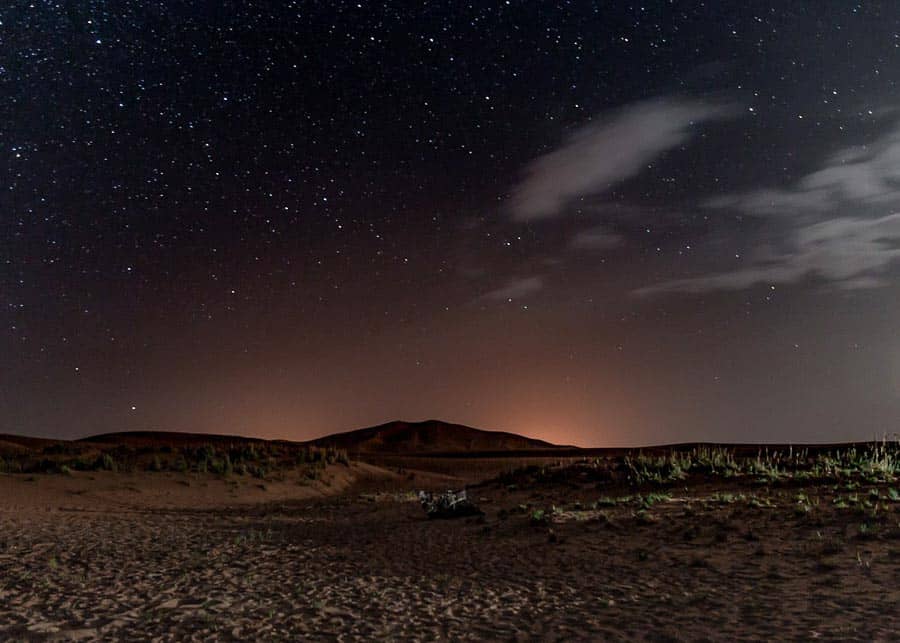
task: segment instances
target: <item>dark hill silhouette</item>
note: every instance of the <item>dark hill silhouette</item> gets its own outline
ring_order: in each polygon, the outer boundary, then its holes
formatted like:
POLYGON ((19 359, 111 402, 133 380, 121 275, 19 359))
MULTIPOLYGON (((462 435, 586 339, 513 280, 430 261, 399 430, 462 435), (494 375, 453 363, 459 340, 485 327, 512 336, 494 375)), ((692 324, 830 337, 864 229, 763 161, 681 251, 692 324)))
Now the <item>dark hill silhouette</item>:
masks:
POLYGON ((270 440, 234 435, 193 433, 162 431, 127 431, 95 435, 77 440, 83 443, 108 444, 123 445, 136 448, 145 447, 153 447, 162 445, 173 446, 197 446, 205 444, 236 443, 289 442, 282 440, 270 440))
POLYGON ((137 449, 184 448, 213 444, 225 448, 253 444, 280 444, 289 449, 311 445, 344 449, 352 456, 411 456, 420 455, 458 457, 614 457, 637 453, 648 455, 664 455, 674 452, 685 452, 695 448, 723 448, 730 451, 737 457, 752 457, 765 450, 772 452, 802 449, 810 456, 848 448, 865 449, 882 445, 881 441, 867 442, 779 444, 775 443, 732 443, 698 442, 627 447, 587 448, 558 445, 508 432, 482 430, 436 420, 421 422, 395 421, 372 427, 334 434, 303 442, 257 438, 235 435, 154 431, 116 432, 96 435, 76 440, 53 439, 0 433, 0 456, 20 456, 25 454, 94 452, 121 446, 137 449))
POLYGON ((428 420, 421 422, 395 421, 372 427, 335 434, 309 441, 313 444, 324 447, 331 446, 353 453, 386 454, 418 454, 519 451, 542 450, 565 448, 548 442, 511 433, 498 431, 488 431, 437 420, 428 420))
POLYGON ((10 434, 0 434, 0 453, 15 453, 39 450, 58 443, 58 440, 10 434))
MULTIPOLYGON (((392 455, 488 453, 554 451, 573 447, 561 447, 548 442, 507 432, 483 430, 436 420, 428 420, 421 422, 395 421, 376 426, 329 435, 305 442, 273 441, 293 445, 310 445, 343 449, 350 453, 392 455)), ((202 434, 159 431, 111 432, 84 438, 77 442, 108 445, 124 445, 134 448, 149 448, 165 445, 175 447, 198 446, 205 444, 271 442, 267 440, 234 435, 202 434)))

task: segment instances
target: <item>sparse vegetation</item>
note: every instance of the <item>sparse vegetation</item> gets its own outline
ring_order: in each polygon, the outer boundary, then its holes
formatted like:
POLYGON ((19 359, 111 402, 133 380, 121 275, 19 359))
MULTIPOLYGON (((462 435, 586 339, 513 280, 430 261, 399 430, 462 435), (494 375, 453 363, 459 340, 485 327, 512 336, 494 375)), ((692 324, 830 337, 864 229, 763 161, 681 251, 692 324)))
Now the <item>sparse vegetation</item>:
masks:
MULTIPOLYGON (((900 475, 900 443, 886 441, 826 450, 794 449, 760 449, 754 454, 737 454, 733 448, 713 446, 698 446, 691 449, 646 453, 640 450, 622 455, 591 459, 586 458, 558 466, 533 464, 503 473, 495 479, 510 491, 536 483, 594 482, 601 486, 624 485, 635 489, 664 488, 699 480, 732 480, 770 486, 783 486, 807 483, 830 483, 841 486, 845 491, 855 491, 866 485, 894 483, 900 475)), ((900 494, 895 489, 891 501, 900 502, 900 494)))
POLYGON ((259 479, 283 475, 286 471, 299 470, 304 477, 314 480, 322 478, 319 471, 332 464, 351 465, 347 451, 331 447, 273 442, 220 442, 186 446, 163 445, 134 448, 123 445, 99 449, 91 444, 67 443, 45 447, 36 455, 29 451, 0 455, 0 473, 62 473, 69 474, 73 471, 95 471, 126 472, 139 471, 208 474, 224 477, 250 475, 259 479))
POLYGON ((118 471, 118 465, 112 455, 108 453, 103 453, 100 457, 98 461, 99 465, 97 468, 109 471, 118 471))

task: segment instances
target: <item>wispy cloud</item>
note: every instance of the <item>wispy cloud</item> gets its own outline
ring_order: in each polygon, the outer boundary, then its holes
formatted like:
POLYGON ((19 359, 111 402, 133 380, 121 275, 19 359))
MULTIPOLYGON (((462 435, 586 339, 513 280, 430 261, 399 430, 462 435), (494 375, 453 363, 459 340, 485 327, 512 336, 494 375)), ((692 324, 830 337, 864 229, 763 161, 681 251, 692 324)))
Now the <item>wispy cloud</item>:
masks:
POLYGON ((829 158, 821 169, 804 177, 790 189, 766 189, 722 197, 709 201, 708 205, 721 208, 733 208, 749 214, 764 216, 780 216, 822 213, 840 210, 848 205, 871 205, 900 204, 900 128, 871 145, 848 147, 829 158))
POLYGON ((622 235, 612 231, 605 226, 600 226, 581 231, 573 236, 569 244, 571 248, 582 250, 608 250, 620 246, 624 239, 622 235))
POLYGON ((689 292, 696 293, 720 290, 740 290, 760 284, 792 283, 811 278, 823 279, 842 289, 861 289, 878 287, 888 283, 883 276, 893 262, 900 260, 900 214, 894 214, 879 218, 833 218, 798 227, 793 232, 793 243, 789 252, 752 263, 745 268, 716 274, 664 282, 636 291, 638 295, 649 295, 668 292, 689 292))
POLYGON ((760 284, 775 284, 792 283, 815 277, 826 280, 843 289, 852 290, 882 286, 887 282, 882 276, 890 264, 900 258, 900 215, 895 214, 879 219, 834 219, 802 228, 797 233, 795 251, 764 263, 753 264, 744 269, 687 279, 668 281, 638 290, 637 295, 650 295, 668 292, 685 292, 698 293, 719 290, 741 290, 760 284))
POLYGON ((724 118, 734 114, 734 109, 729 106, 697 100, 667 98, 636 103, 625 107, 601 123, 587 125, 573 133, 561 147, 531 162, 526 169, 526 177, 513 191, 509 207, 513 218, 522 222, 557 216, 573 198, 601 193, 620 181, 636 175, 651 161, 667 151, 680 145, 690 138, 692 127, 705 121, 724 118))
POLYGON ((486 293, 480 298, 493 301, 506 301, 519 299, 539 291, 543 288, 544 282, 542 278, 538 276, 527 276, 529 277, 514 278, 501 287, 486 293))
POLYGON ((789 188, 756 190, 718 198, 707 202, 709 207, 733 210, 769 220, 771 226, 780 231, 783 244, 780 254, 762 253, 742 269, 664 282, 636 291, 639 296, 667 292, 703 292, 719 290, 739 290, 759 284, 791 283, 812 278, 821 279, 840 289, 859 289, 879 287, 889 283, 887 274, 893 263, 900 260, 900 193, 900 127, 871 144, 845 148, 827 158, 820 169, 803 177, 789 188))

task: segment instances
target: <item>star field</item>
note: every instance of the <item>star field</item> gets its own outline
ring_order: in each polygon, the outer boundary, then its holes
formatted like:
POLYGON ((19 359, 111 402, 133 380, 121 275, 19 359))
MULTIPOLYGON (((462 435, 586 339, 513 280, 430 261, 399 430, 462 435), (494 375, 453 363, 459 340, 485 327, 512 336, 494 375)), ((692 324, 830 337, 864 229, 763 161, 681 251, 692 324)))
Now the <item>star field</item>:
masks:
POLYGON ((900 11, 887 5, 840 2, 703 3, 670 1, 617 5, 595 2, 361 3, 105 2, 10 2, 0 16, 0 431, 66 437, 129 429, 212 431, 300 439, 393 419, 444 419, 588 446, 692 440, 829 441, 893 433, 900 413, 900 340, 897 336, 900 160, 900 11))

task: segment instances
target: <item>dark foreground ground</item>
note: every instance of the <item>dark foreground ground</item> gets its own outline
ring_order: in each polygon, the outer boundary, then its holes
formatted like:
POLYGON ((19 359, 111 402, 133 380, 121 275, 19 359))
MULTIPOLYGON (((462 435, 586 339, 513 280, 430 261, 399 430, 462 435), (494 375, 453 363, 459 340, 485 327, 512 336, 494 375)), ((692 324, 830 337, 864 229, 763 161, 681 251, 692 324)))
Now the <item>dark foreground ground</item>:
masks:
MULTIPOLYGON (((81 493, 68 506, 7 505, 0 512, 0 640, 154 639, 173 640, 423 639, 550 640, 729 640, 771 639, 892 640, 900 633, 900 507, 890 484, 828 481, 760 483, 759 479, 698 480, 651 491, 599 484, 589 475, 539 476, 521 474, 473 487, 470 493, 486 512, 484 517, 429 522, 409 491, 416 483, 405 478, 361 483, 330 497, 198 510, 141 508, 139 499, 117 507, 93 505, 81 493)), ((2 493, 44 482, 4 476, 2 493)))

